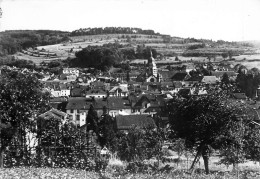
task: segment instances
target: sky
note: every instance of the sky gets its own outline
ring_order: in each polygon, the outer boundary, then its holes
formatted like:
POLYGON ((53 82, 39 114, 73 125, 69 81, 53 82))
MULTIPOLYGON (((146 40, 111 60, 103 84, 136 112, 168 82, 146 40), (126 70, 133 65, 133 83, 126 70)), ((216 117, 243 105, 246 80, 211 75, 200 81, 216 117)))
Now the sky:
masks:
POLYGON ((260 0, 0 0, 0 6, 3 12, 2 18, 0 18, 0 31, 9 30, 34 30, 43 29, 72 31, 80 28, 97 27, 136 27, 144 29, 151 29, 162 34, 167 34, 173 36, 188 38, 189 37, 217 40, 237 41, 252 40, 260 40, 260 0))

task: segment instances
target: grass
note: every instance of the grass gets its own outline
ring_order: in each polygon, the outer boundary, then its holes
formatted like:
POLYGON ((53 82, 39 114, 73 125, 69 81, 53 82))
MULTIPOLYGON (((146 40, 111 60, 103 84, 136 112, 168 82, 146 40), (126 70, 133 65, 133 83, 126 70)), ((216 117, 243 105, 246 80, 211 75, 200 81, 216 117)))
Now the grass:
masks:
MULTIPOLYGON (((126 170, 127 163, 122 161, 118 159, 116 155, 112 155, 109 159, 108 164, 105 171, 95 172, 81 170, 61 168, 37 168, 33 167, 9 168, 0 169, 0 179, 41 179, 45 178, 52 179, 73 179, 140 179, 235 179, 239 178, 243 179, 248 178, 252 179, 255 178, 260 178, 260 168, 259 164, 251 161, 248 161, 243 164, 239 164, 239 172, 234 172, 231 166, 227 167, 223 165, 216 165, 219 159, 216 155, 210 158, 210 174, 206 175, 204 171, 204 167, 202 159, 200 161, 196 166, 194 171, 191 175, 188 170, 194 157, 191 155, 182 156, 179 161, 177 160, 173 160, 167 163, 160 163, 159 170, 148 170, 141 172, 131 173, 126 170)), ((165 155, 173 159, 178 159, 177 153, 171 150, 165 151, 165 155)), ((144 163, 153 165, 154 160, 147 160, 149 161, 144 161, 144 163)))
POLYGON ((238 173, 217 171, 213 171, 208 175, 204 174, 203 170, 196 170, 192 175, 188 173, 183 170, 173 169, 169 172, 147 173, 127 173, 120 175, 116 175, 112 170, 106 170, 106 172, 101 173, 91 172, 87 172, 83 170, 79 170, 60 168, 13 168, 9 169, 0 169, 0 178, 3 179, 48 179, 79 179, 186 179, 234 179, 239 178, 243 179, 248 178, 252 179, 253 178, 260 178, 260 172, 252 171, 249 170, 238 173))

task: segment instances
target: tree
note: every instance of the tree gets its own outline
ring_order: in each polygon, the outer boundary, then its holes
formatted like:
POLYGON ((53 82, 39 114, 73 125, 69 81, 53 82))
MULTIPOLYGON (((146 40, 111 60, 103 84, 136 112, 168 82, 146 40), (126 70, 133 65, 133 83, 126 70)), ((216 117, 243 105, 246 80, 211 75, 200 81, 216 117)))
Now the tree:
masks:
POLYGON ((228 57, 228 53, 223 53, 221 54, 224 59, 226 59, 228 57))
POLYGON ((130 162, 137 161, 142 161, 146 159, 149 159, 153 157, 156 157, 158 161, 162 155, 161 151, 164 138, 164 132, 161 130, 156 130, 152 128, 149 127, 145 129, 141 129, 137 126, 133 126, 128 130, 127 134, 123 134, 119 135, 118 140, 118 155, 122 161, 123 160, 130 162))
POLYGON ((123 54, 119 51, 118 47, 109 47, 101 46, 103 47, 95 46, 93 47, 91 46, 88 47, 83 49, 75 54, 77 58, 78 59, 69 60, 68 62, 70 66, 79 67, 91 67, 100 70, 105 71, 111 67, 116 64, 119 64, 123 59, 123 54))
POLYGON ((260 83, 260 76, 257 69, 251 69, 246 75, 245 71, 244 73, 245 69, 243 66, 241 66, 238 71, 238 74, 236 80, 237 85, 239 89, 240 90, 245 93, 248 97, 253 98, 255 97, 256 93, 256 91, 260 83))
POLYGON ((91 130, 95 131, 97 134, 98 128, 98 117, 97 113, 94 108, 93 105, 90 105, 90 106, 87 117, 86 118, 86 123, 88 132, 90 130, 91 130))
POLYGON ((234 52, 230 50, 230 51, 227 52, 229 59, 231 60, 234 54, 234 52))
POLYGON ((229 77, 227 73, 224 73, 221 80, 222 84, 224 84, 226 86, 230 84, 229 77))
POLYGON ((128 83, 130 80, 130 74, 129 73, 131 72, 127 71, 126 80, 128 83))
POLYGON ((248 128, 247 133, 245 135, 245 143, 246 157, 248 159, 250 159, 254 161, 260 161, 260 129, 259 124, 255 123, 256 124, 251 124, 248 128))
MULTIPOLYGON (((35 75, 29 72, 23 72, 17 71, 7 70, 1 75, 0 82, 0 102, 1 106, 0 115, 0 119, 2 128, 1 133, 0 163, 0 167, 3 167, 3 155, 6 148, 10 143, 15 136, 22 137, 17 131, 25 131, 26 129, 30 130, 30 121, 34 119, 35 115, 45 112, 49 108, 48 104, 49 94, 42 92, 42 85, 35 75)), ((21 137, 21 141, 24 142, 21 137)))
POLYGON ((85 168, 85 164, 87 161, 87 155, 83 149, 86 144, 85 132, 78 128, 76 124, 67 121, 63 124, 61 119, 53 117, 48 118, 40 118, 37 120, 38 124, 37 136, 39 140, 39 144, 37 149, 37 160, 38 166, 50 166, 51 164, 57 167, 68 167, 85 168))
POLYGON ((238 74, 236 80, 237 85, 239 89, 243 92, 247 91, 246 90, 246 75, 243 71, 241 67, 240 67, 238 71, 238 74))
POLYGON ((102 115, 100 120, 98 124, 99 128, 98 133, 98 139, 99 143, 101 146, 102 147, 106 146, 107 147, 111 150, 114 151, 116 150, 117 143, 115 127, 115 122, 113 117, 108 114, 107 113, 107 109, 104 105, 103 111, 103 115, 102 115))
POLYGON ((184 99, 183 98, 172 101, 169 105, 169 112, 170 110, 169 120, 172 130, 177 138, 181 138, 185 140, 185 145, 187 149, 194 149, 196 152, 196 156, 191 167, 192 170, 198 159, 201 155, 204 161, 205 170, 208 175, 209 171, 209 159, 212 149, 220 149, 225 144, 229 144, 228 146, 236 142, 227 137, 229 133, 233 128, 234 124, 237 124, 236 120, 237 118, 236 113, 243 111, 242 106, 232 105, 229 103, 227 94, 219 89, 212 89, 207 92, 210 94, 203 96, 191 96, 184 99), (229 140, 227 143, 227 138, 229 140))

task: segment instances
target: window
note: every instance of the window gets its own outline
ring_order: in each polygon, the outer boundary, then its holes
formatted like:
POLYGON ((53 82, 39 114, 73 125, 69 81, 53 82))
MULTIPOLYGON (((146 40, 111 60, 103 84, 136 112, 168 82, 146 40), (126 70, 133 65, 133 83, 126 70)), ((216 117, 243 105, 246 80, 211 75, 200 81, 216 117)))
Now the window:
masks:
POLYGON ((80 119, 80 115, 76 115, 76 120, 79 121, 80 119))
POLYGON ((79 109, 77 109, 77 113, 80 113, 79 109))
POLYGON ((73 113, 73 109, 70 109, 70 113, 73 113))

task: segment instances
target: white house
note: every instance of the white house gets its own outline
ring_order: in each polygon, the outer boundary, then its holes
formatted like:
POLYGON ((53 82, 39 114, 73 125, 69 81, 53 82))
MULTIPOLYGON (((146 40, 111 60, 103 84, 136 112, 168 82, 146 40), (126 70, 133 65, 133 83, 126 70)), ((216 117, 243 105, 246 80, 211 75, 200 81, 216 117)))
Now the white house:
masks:
POLYGON ((112 97, 127 97, 129 92, 127 87, 125 86, 116 86, 112 88, 109 92, 109 96, 112 97))
POLYGON ((102 99, 107 97, 107 93, 105 91, 101 90, 89 90, 91 91, 87 91, 86 94, 86 98, 97 98, 95 99, 100 98, 102 99))
POLYGON ((58 90, 51 89, 50 92, 51 92, 51 96, 54 97, 60 97, 61 96, 61 92, 62 91, 58 90))
POLYGON ((79 70, 75 68, 64 68, 63 70, 63 74, 73 74, 77 76, 78 78, 79 74, 79 70))
POLYGON ((216 76, 215 76, 204 76, 201 82, 203 83, 210 84, 215 84, 220 81, 219 80, 216 76))
POLYGON ((71 92, 70 94, 71 90, 69 89, 61 89, 60 92, 60 96, 68 96, 66 97, 70 96, 71 92))
POLYGON ((91 103, 87 101, 88 100, 84 97, 72 97, 68 99, 68 102, 66 106, 66 112, 70 117, 74 123, 80 126, 84 125, 86 123, 86 119, 88 112, 88 108, 89 110, 90 106, 91 103))

